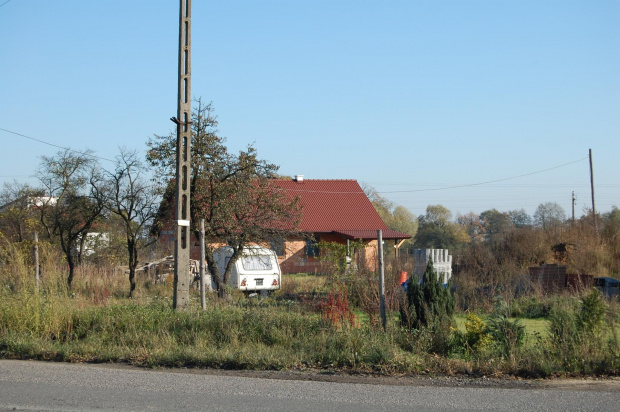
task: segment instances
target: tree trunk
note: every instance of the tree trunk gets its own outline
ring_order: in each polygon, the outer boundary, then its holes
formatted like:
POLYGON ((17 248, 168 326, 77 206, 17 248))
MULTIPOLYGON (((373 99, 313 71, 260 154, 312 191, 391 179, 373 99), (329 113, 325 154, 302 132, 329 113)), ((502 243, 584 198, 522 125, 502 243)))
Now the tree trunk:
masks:
POLYGON ((205 248, 205 259, 207 264, 207 268, 211 275, 212 280, 215 284, 217 295, 220 298, 224 297, 225 282, 224 284, 221 279, 221 275, 217 266, 214 259, 212 251, 210 248, 205 248))
POLYGON ((69 268, 69 274, 67 280, 68 284, 68 288, 71 289, 72 287, 72 283, 74 276, 75 262, 72 253, 71 249, 69 249, 69 251, 66 255, 67 261, 69 268))
POLYGON ((133 297, 133 293, 136 288, 135 273, 138 262, 137 249, 135 240, 131 239, 128 239, 129 266, 129 276, 130 286, 129 297, 131 298, 133 297))
POLYGON ((81 236, 80 241, 79 247, 77 250, 77 261, 80 266, 82 263, 82 259, 85 243, 87 234, 85 233, 81 236))

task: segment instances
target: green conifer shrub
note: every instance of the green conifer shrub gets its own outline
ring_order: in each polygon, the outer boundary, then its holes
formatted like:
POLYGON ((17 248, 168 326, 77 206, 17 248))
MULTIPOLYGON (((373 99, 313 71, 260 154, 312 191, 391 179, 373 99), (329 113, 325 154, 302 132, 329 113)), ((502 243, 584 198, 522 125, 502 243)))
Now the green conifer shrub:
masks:
POLYGON ((408 322, 413 329, 419 330, 423 328, 427 328, 437 331, 443 327, 450 326, 453 320, 453 316, 455 311, 455 299, 454 294, 449 285, 445 288, 434 269, 432 260, 429 260, 425 271, 423 275, 421 284, 414 280, 409 281, 407 292, 407 300, 409 305, 408 322))

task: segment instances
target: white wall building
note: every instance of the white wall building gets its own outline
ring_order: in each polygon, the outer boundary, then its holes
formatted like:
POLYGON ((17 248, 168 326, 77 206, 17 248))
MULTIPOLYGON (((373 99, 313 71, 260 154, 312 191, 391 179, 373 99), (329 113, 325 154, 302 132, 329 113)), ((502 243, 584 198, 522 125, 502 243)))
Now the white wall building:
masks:
POLYGON ((425 270, 429 260, 432 260, 434 268, 439 277, 442 281, 442 283, 447 284, 452 275, 452 255, 450 255, 448 249, 414 249, 414 262, 413 279, 421 279, 425 270))

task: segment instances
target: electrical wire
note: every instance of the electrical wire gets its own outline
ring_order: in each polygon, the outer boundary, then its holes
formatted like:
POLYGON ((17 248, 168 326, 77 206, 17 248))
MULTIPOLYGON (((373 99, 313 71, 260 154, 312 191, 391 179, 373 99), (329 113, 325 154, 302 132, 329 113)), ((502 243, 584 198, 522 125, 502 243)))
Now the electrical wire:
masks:
MULTIPOLYGON (((567 166, 588 159, 588 157, 584 157, 579 159, 556 166, 532 172, 504 178, 482 182, 460 185, 455 185, 433 188, 390 191, 377 191, 378 194, 386 194, 409 193, 426 192, 478 186, 505 181, 537 174, 567 166)), ((0 127, 0 130, 54 147, 59 148, 95 158, 107 161, 113 162, 113 160, 91 154, 78 151, 51 143, 9 130, 0 127)), ((358 194, 363 192, 321 191, 298 189, 286 189, 290 192, 311 193, 340 194, 358 194)))
POLYGON ((72 148, 65 147, 58 145, 22 134, 2 128, 0 130, 9 133, 25 138, 41 143, 54 147, 70 151, 76 153, 106 161, 114 162, 114 160, 98 156, 92 154, 71 149, 72 148))
POLYGON ((11 1, 13 0, 8 0, 4 2, 5 3, 0 4, 0 8, 1 7, 5 5, 11 1))
POLYGON ((533 175, 556 169, 570 165, 588 159, 588 156, 580 159, 549 168, 544 169, 532 172, 510 177, 482 182, 469 184, 448 186, 436 188, 422 189, 405 190, 393 191, 388 191, 376 192, 382 194, 405 193, 432 191, 443 190, 468 187, 477 186, 509 180, 533 175))
MULTIPOLYGON (((528 176, 545 172, 563 167, 588 159, 588 157, 579 159, 556 166, 536 171, 514 176, 493 180, 483 182, 460 185, 447 186, 435 188, 406 190, 388 191, 377 191, 376 194, 387 194, 406 193, 423 192, 444 190, 468 187, 479 186, 528 176)), ((313 193, 336 194, 358 194, 362 192, 323 191, 298 189, 289 189, 286 190, 290 192, 313 193)))

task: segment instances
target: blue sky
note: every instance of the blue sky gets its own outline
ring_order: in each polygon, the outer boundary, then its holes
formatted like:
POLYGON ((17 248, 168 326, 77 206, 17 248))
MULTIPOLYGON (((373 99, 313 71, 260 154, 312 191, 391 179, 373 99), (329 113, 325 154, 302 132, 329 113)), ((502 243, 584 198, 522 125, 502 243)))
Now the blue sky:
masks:
MULTIPOLYGON (((219 129, 233 152, 253 143, 261 157, 281 166, 280 173, 318 179, 356 179, 374 187, 385 197, 420 215, 429 204, 443 204, 455 214, 497 209, 501 211, 524 208, 530 215, 541 202, 558 202, 570 216, 572 191, 577 195, 576 215, 590 204, 588 149, 593 150, 597 210, 604 212, 620 204, 620 1, 363 1, 271 1, 194 1, 192 16, 192 95, 213 102, 220 122, 219 129)), ((144 151, 147 138, 173 130, 169 117, 176 115, 178 1, 86 1, 0 0, 0 128, 76 150, 92 149, 100 158, 115 158, 121 146, 144 151)), ((59 149, 0 130, 0 183, 14 180, 36 184, 32 177, 42 155, 53 155, 59 149)))

